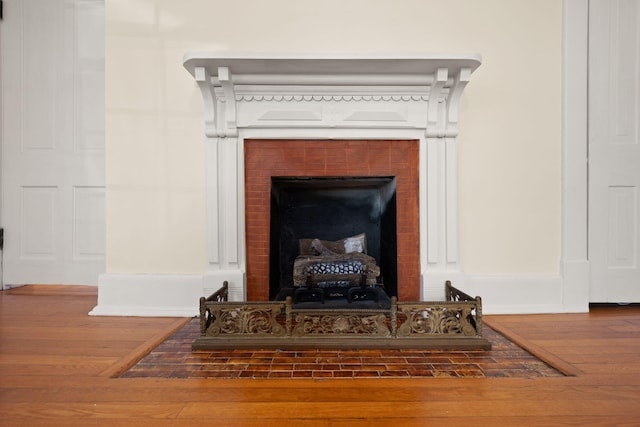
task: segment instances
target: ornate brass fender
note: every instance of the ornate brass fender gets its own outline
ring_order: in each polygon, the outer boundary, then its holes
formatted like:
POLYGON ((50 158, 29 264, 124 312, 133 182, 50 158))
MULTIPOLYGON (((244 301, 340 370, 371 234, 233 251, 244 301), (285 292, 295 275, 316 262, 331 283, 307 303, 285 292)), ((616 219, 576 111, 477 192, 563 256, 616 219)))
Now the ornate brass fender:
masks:
POLYGON ((482 335, 482 310, 480 297, 473 298, 455 288, 447 281, 445 285, 446 301, 434 302, 398 302, 396 298, 392 298, 391 308, 387 310, 377 309, 294 309, 291 298, 280 302, 227 302, 227 284, 209 297, 200 299, 200 337, 193 342, 193 349, 242 348, 419 348, 442 349, 490 349, 491 345, 482 335))

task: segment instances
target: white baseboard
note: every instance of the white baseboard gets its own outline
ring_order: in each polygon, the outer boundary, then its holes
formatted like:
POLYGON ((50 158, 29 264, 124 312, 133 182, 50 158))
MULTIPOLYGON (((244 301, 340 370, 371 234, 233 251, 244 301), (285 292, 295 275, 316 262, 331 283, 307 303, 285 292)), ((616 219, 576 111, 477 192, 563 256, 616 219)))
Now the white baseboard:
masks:
POLYGON ((96 316, 138 316, 161 317, 192 317, 198 315, 199 298, 203 295, 203 277, 199 275, 166 275, 144 274, 104 274, 99 277, 98 284, 98 305, 88 314, 96 316))
POLYGON ((210 271, 204 274, 203 279, 203 295, 208 296, 222 287, 224 282, 228 282, 228 295, 229 301, 243 301, 246 299, 245 280, 245 275, 243 271, 238 269, 234 270, 227 269, 227 270, 210 271))
POLYGON ((563 262, 563 305, 568 312, 584 312, 588 311, 590 299, 590 263, 586 260, 572 260, 563 262))
POLYGON ((585 302, 581 295, 574 301, 566 297, 564 278, 561 276, 487 276, 457 275, 458 281, 452 280, 453 285, 464 292, 472 296, 481 296, 484 314, 530 314, 553 313, 588 312, 588 302, 585 302))
MULTIPOLYGON (((431 301, 444 299, 444 282, 449 279, 457 288, 470 295, 482 297, 484 314, 521 314, 583 312, 588 312, 588 297, 583 293, 588 291, 588 282, 581 286, 583 275, 582 269, 577 268, 578 272, 571 274, 577 278, 569 281, 561 276, 476 276, 459 273, 445 274, 423 274, 423 284, 422 299, 431 301)), ((214 274, 200 275, 106 274, 99 277, 98 305, 88 314, 98 316, 142 316, 165 317, 190 317, 198 315, 198 299, 219 284, 214 274)), ((236 292, 240 295, 243 278, 239 276, 231 283, 238 288, 236 292)))

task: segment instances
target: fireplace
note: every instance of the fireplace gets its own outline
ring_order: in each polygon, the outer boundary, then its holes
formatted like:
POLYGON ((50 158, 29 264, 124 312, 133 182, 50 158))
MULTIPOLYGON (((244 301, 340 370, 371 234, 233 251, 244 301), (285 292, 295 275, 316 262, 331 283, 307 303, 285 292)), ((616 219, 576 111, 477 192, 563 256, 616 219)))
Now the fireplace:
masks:
POLYGON ((325 240, 336 240, 361 233, 367 233, 368 253, 377 259, 386 293, 404 300, 418 300, 420 295, 418 179, 419 143, 414 140, 265 140, 253 139, 245 141, 245 205, 247 268, 247 293, 249 301, 273 299, 281 288, 290 284, 294 257, 298 255, 298 238, 319 238, 325 240), (280 234, 282 224, 284 229, 285 235, 280 234))
MULTIPOLYGON (((396 189, 395 265, 392 244, 380 249, 389 258, 378 260, 387 266, 382 280, 400 300, 442 299, 442 282, 459 274, 457 210, 457 141, 460 98, 471 74, 480 64, 479 55, 394 55, 378 56, 236 55, 225 53, 193 53, 185 55, 184 64, 201 89, 204 102, 204 126, 207 172, 207 269, 202 290, 206 295, 228 281, 230 300, 267 301, 275 295, 275 282, 285 280, 279 262, 289 262, 272 259, 275 244, 270 223, 280 215, 271 211, 273 181, 280 179, 316 179, 334 193, 348 191, 331 180, 356 180, 394 180, 396 189)), ((346 237, 328 233, 327 239, 346 237)), ((394 240, 389 233, 379 239, 394 240)), ((287 186, 280 181, 276 192, 287 186)), ((339 194, 334 199, 349 199, 339 194)))
MULTIPOLYGON (((303 255, 301 247, 305 242, 318 240, 344 242, 338 248, 317 248, 310 251, 312 256, 321 256, 323 251, 330 252, 330 258, 336 257, 333 253, 346 252, 345 243, 354 242, 347 250, 370 255, 382 272, 373 280, 390 296, 397 296, 397 244, 396 221, 396 177, 373 177, 341 176, 337 177, 272 177, 271 183, 270 236, 270 281, 270 300, 282 300, 293 291, 296 284, 293 276, 295 260, 303 255)), ((335 295, 327 295, 329 301, 334 297, 347 297, 339 288, 335 295)), ((341 288, 347 288, 350 283, 341 288)))

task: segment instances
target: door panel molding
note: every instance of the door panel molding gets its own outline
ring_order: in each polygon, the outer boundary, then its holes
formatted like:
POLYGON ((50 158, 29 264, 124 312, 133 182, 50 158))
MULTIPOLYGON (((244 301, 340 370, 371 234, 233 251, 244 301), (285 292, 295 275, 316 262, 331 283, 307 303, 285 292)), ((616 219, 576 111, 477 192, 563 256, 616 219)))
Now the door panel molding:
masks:
POLYGON ((2 201, 0 217, 6 233, 2 273, 3 283, 10 285, 33 283, 97 284, 99 275, 105 271, 105 217, 104 100, 105 13, 103 0, 4 0, 5 16, 0 26, 2 127, 1 137, 3 159, 1 163, 2 201))
POLYGON ((588 129, 589 151, 589 256, 591 265, 590 286, 591 302, 640 302, 640 260, 637 247, 640 243, 638 216, 640 209, 636 188, 640 185, 640 148, 638 130, 640 123, 640 24, 640 1, 601 0, 590 2, 589 27, 589 106, 588 129))

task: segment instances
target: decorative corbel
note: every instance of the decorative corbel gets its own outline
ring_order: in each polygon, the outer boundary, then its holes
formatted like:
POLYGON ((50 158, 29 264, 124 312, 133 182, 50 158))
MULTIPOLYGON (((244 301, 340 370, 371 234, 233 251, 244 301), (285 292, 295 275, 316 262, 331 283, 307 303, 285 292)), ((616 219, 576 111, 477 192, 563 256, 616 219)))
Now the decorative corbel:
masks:
POLYGON ((236 103, 235 90, 228 67, 218 67, 218 77, 213 79, 205 67, 194 67, 194 77, 201 91, 204 105, 204 115, 205 135, 208 137, 237 137, 236 103), (216 83, 220 85, 222 91, 218 88, 216 91, 216 83))
POLYGON ((218 67, 218 79, 222 88, 224 97, 220 100, 224 105, 224 115, 221 115, 219 125, 219 136, 224 137, 233 137, 237 136, 236 103, 236 99, 234 87, 230 72, 228 67, 218 67))
POLYGON ((205 67, 194 67, 194 77, 202 93, 204 108, 204 126, 205 136, 209 137, 213 137, 217 136, 217 128, 216 124, 217 114, 217 103, 214 86, 211 81, 211 77, 205 67))
POLYGON ((460 100, 463 91, 465 87, 470 80, 471 74, 471 68, 461 68, 455 78, 447 100, 447 121, 446 125, 447 131, 447 137, 457 137, 458 132, 458 128, 460 100))
POLYGON ((427 114, 426 137, 443 137, 445 129, 444 130, 445 123, 441 114, 440 102, 443 91, 448 80, 448 68, 438 68, 436 71, 435 79, 433 84, 430 89, 427 114))

